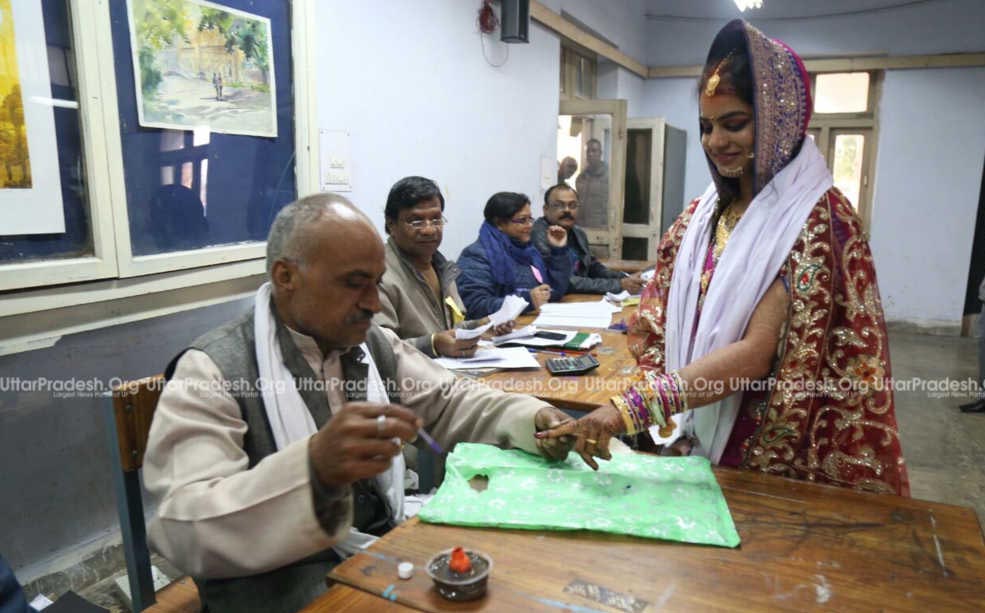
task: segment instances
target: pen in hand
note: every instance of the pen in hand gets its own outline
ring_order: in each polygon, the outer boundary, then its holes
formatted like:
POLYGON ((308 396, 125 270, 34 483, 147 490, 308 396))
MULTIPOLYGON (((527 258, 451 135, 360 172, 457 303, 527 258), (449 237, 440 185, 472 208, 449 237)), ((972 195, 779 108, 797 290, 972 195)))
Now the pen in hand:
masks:
POLYGON ((444 454, 444 452, 440 445, 421 427, 417 431, 418 436, 423 439, 434 452, 440 454, 444 454))

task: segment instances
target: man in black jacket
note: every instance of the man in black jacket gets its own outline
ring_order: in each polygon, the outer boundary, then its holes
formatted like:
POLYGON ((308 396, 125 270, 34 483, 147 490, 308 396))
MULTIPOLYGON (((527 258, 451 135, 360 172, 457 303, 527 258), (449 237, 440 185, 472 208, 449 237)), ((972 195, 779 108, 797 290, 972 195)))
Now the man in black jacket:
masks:
POLYGON ((622 272, 611 270, 602 264, 590 251, 586 234, 576 223, 579 204, 577 192, 565 183, 559 183, 545 192, 544 216, 534 222, 531 238, 537 249, 543 254, 549 253, 550 249, 547 239, 547 230, 550 225, 560 225, 568 231, 568 239, 567 243, 572 263, 572 274, 569 285, 568 293, 618 293, 625 290, 632 294, 637 294, 641 291, 643 284, 639 274, 629 275, 622 272))

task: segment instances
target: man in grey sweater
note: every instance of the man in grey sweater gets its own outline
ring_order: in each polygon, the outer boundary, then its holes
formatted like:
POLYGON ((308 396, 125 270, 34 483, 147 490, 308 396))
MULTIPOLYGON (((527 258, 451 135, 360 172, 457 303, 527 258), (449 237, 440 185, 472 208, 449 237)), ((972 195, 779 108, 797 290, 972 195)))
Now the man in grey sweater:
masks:
POLYGON ((325 590, 325 574, 340 558, 403 520, 401 444, 413 442, 422 426, 448 451, 459 441, 483 442, 563 459, 571 442, 551 447, 534 438, 534 432, 554 427, 570 418, 533 397, 467 384, 391 333, 371 323, 381 308, 378 284, 385 270, 385 247, 369 219, 342 196, 318 193, 286 206, 274 221, 267 244, 269 282, 261 288, 246 315, 195 340, 166 369, 167 382, 153 417, 144 464, 144 485, 159 502, 147 534, 154 549, 196 580, 204 609, 212 613, 294 613, 325 590))
MULTIPOLYGON (((381 309, 374 319, 377 325, 390 330, 431 358, 443 356, 458 358, 473 356, 479 339, 456 339, 455 328, 473 328, 488 322, 487 318, 468 320, 466 309, 458 292, 456 280, 460 272, 458 266, 439 251, 446 221, 444 215, 445 199, 434 181, 420 176, 408 176, 395 183, 390 190, 385 207, 386 253, 386 270, 379 286, 381 309)), ((510 321, 494 329, 494 334, 505 334, 513 329, 514 322, 510 321)))

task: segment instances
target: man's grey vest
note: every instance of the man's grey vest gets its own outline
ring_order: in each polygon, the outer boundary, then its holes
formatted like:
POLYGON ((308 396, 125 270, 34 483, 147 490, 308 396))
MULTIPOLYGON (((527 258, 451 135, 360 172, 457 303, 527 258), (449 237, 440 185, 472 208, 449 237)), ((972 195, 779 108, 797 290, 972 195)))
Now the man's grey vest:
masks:
MULTIPOLYGON (((203 607, 201 611, 211 613, 295 613, 325 591, 327 572, 340 561, 337 555, 330 549, 275 570, 253 576, 225 579, 195 579, 203 607)), ((266 456, 277 451, 260 392, 254 387, 259 375, 256 361, 253 311, 247 315, 208 333, 193 341, 189 349, 197 349, 206 353, 218 367, 226 381, 240 383, 242 391, 233 394, 239 404, 242 418, 248 426, 243 443, 251 469, 266 456)), ((277 320, 277 339, 289 370, 294 377, 301 395, 319 429, 325 424, 331 415, 325 391, 317 384, 322 378, 315 374, 294 344, 286 327, 277 320)), ((380 329, 373 324, 369 330, 366 342, 392 403, 399 403, 399 388, 396 384, 396 359, 388 342, 380 329)), ((363 352, 356 346, 340 358, 347 402, 365 401, 368 365, 362 363, 363 352)), ((386 518, 385 498, 376 492, 371 480, 354 485, 354 525, 362 527, 361 523, 371 523, 383 513, 386 518)), ((170 379, 181 353, 170 362, 165 374, 170 379)))

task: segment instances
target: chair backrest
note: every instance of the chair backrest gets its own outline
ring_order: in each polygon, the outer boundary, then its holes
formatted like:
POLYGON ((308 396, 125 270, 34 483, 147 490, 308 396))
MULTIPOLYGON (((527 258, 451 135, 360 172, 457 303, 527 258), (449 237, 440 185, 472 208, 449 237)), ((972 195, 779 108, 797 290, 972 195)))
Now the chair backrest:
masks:
POLYGON ((128 472, 141 469, 149 432, 156 406, 166 382, 162 374, 124 383, 112 390, 112 404, 122 471, 128 472))
POLYGON ((113 467, 112 473, 127 569, 132 609, 136 612, 142 611, 155 603, 155 593, 152 576, 150 554, 146 539, 140 477, 138 472, 142 465, 154 412, 166 381, 162 374, 126 383, 112 389, 112 398, 106 403, 105 414, 109 448, 113 467))

